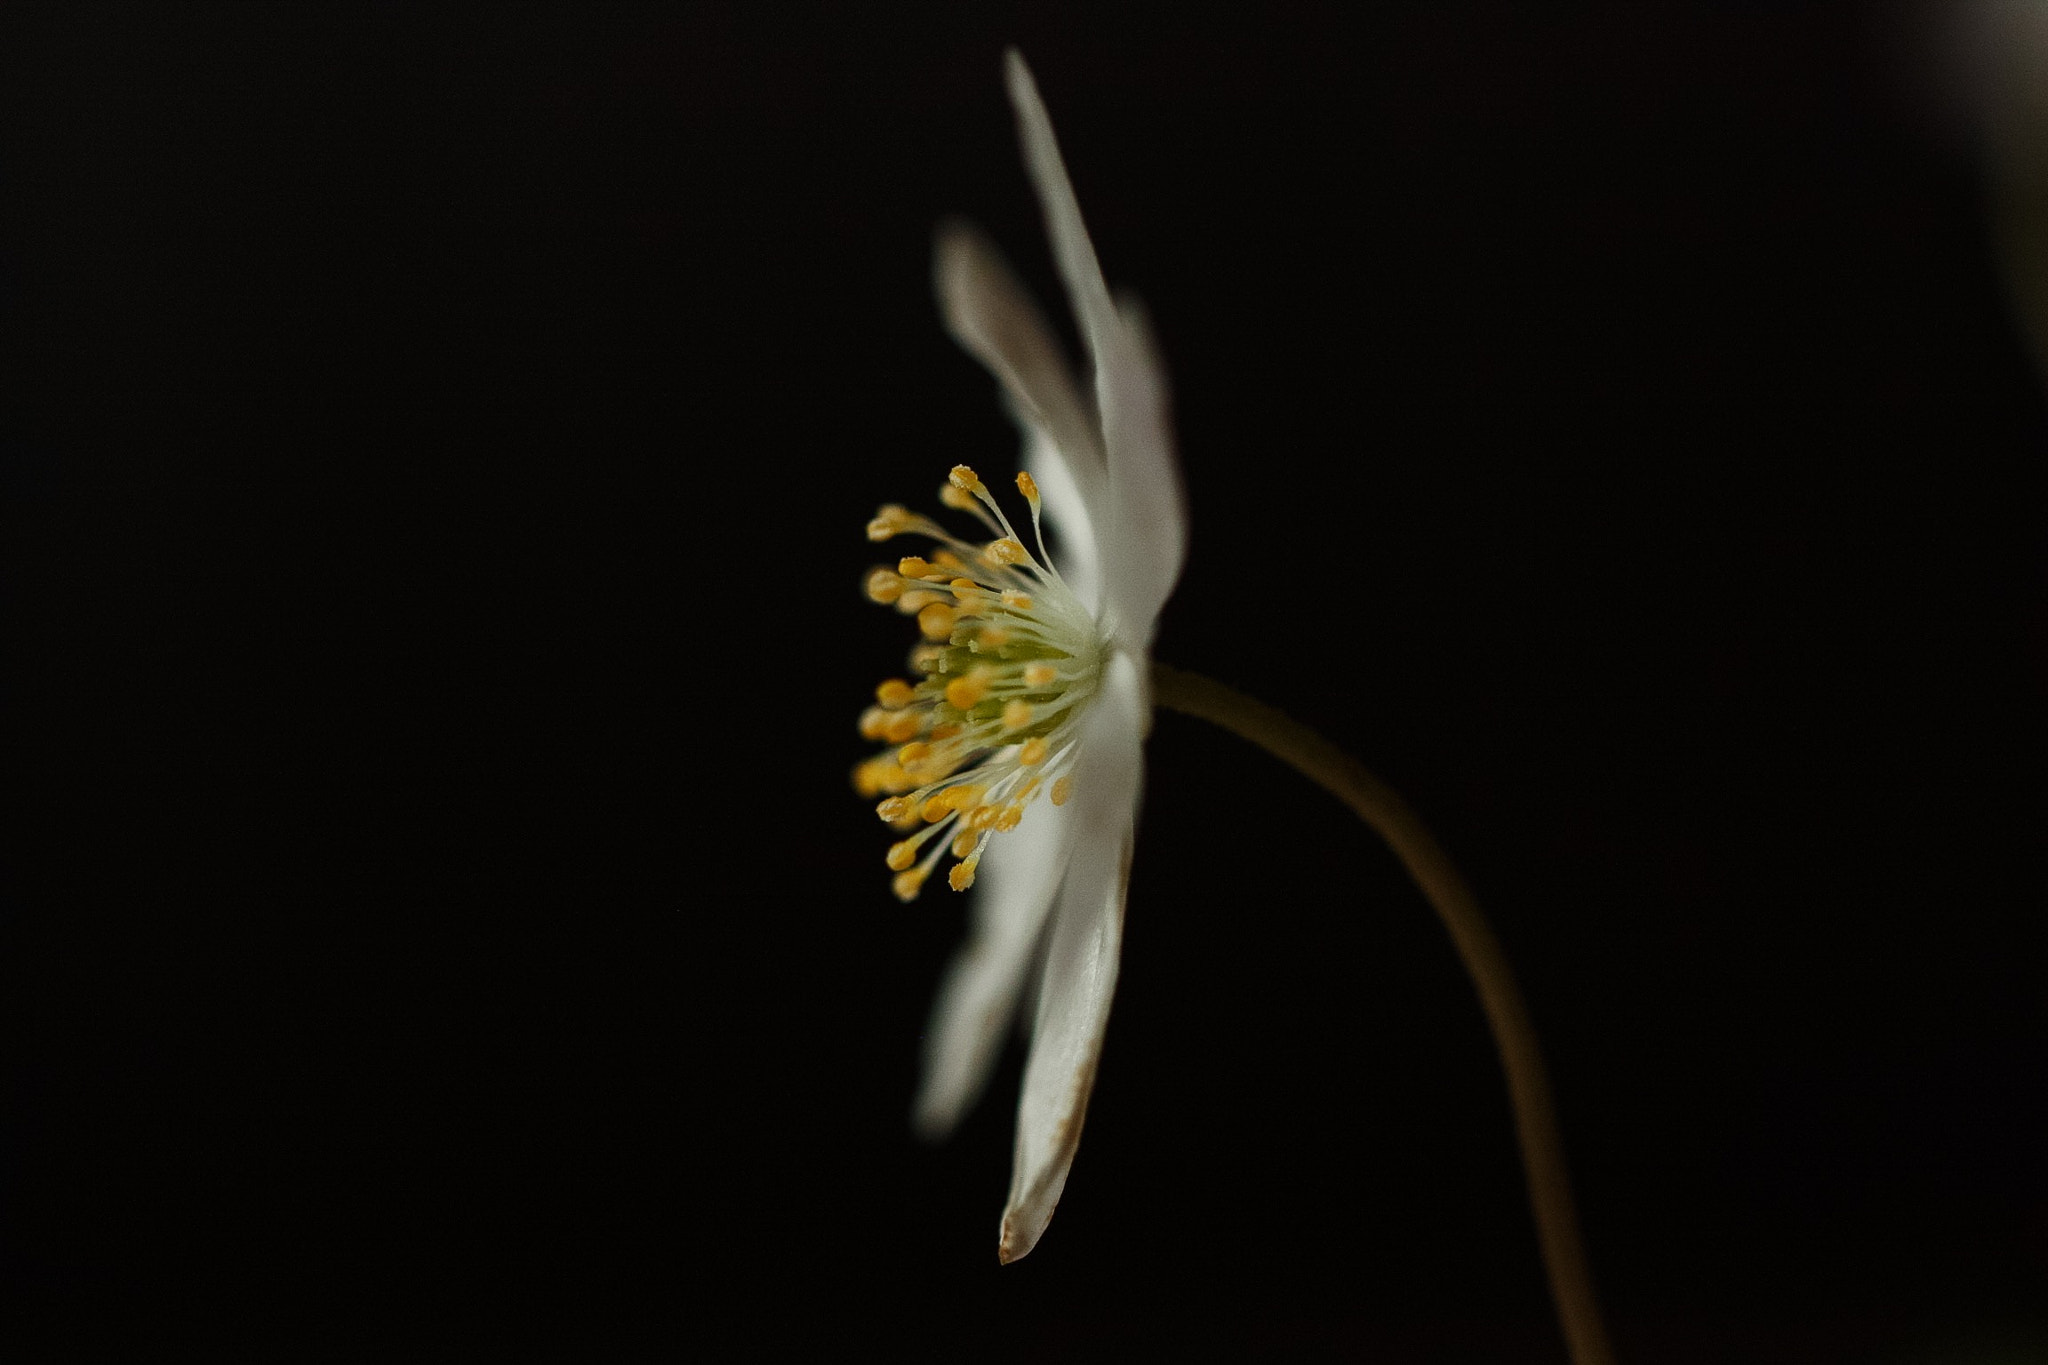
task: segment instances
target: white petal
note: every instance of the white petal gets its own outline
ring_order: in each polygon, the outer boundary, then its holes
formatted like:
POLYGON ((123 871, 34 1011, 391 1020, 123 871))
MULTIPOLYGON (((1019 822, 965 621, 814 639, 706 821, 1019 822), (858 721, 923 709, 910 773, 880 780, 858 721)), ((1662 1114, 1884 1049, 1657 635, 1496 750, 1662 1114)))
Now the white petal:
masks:
POLYGON ((1135 660, 1121 652, 1111 660, 1084 735, 1072 802, 1075 842, 1050 929, 1031 1049, 1020 1099, 1012 1187, 1000 1230, 999 1259, 1006 1263, 1028 1254, 1044 1231, 1063 1190, 1083 1126, 1118 972, 1126 886, 1141 782, 1141 738, 1145 713, 1135 660))
POLYGON ((1026 163, 1042 206, 1059 270, 1096 366, 1096 400, 1109 474, 1109 515, 1096 521, 1105 559, 1105 581, 1122 630, 1139 649, 1149 643, 1152 623, 1177 579, 1185 553, 1185 518, 1174 446, 1166 417, 1166 387, 1162 368, 1148 335, 1133 328, 1112 304, 1039 92, 1021 56, 1013 49, 1005 56, 1008 88, 1017 116, 1026 163))
POLYGON ((1101 617, 1101 552, 1094 519, 1072 473, 1072 466, 1043 431, 1026 424, 1023 463, 1039 485, 1045 524, 1053 540, 1050 551, 1055 569, 1093 616, 1101 617))
POLYGON ((1044 922, 1066 868, 1071 840, 1073 806, 1059 807, 1038 801, 1015 830, 992 838, 982 860, 971 896, 974 924, 970 939, 954 959, 941 986, 925 1038, 923 1079, 912 1120, 922 1135, 933 1139, 947 1135, 979 1096, 1016 1015, 1021 986, 1035 956, 1044 922))
POLYGON ((1109 459, 1111 505, 1110 530, 1103 538, 1104 577, 1111 590, 1119 629, 1135 649, 1150 648, 1155 620, 1176 583, 1184 563, 1187 537, 1185 503, 1170 418, 1168 384, 1147 319, 1134 300, 1121 298, 1121 343, 1100 353, 1097 381, 1109 459))
POLYGON ((1021 421, 1042 430, 1073 465, 1074 481, 1093 498, 1101 496, 1104 463, 1095 416, 1077 388, 1071 367, 1044 319, 993 244, 968 224, 953 222, 941 225, 935 242, 934 281, 945 324, 958 342, 993 372, 1003 384, 1021 421))

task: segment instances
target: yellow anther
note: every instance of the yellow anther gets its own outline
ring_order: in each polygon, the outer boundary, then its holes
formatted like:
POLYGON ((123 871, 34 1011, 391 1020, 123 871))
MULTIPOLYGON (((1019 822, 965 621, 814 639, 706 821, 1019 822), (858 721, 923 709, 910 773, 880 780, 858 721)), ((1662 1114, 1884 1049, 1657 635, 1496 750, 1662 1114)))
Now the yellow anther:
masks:
POLYGON ((943 601, 942 596, 930 590, 921 588, 904 592, 896 603, 897 610, 905 614, 914 614, 930 604, 943 601))
POLYGON ((976 831, 985 831, 993 828, 1001 815, 1001 808, 993 805, 985 805, 974 808, 966 817, 968 829, 976 831))
POLYGON ((913 869, 899 873, 893 880, 892 887, 895 895, 902 901, 907 902, 915 899, 921 889, 926 874, 919 870, 913 869))
POLYGON ((969 783, 951 787, 944 794, 952 808, 961 811, 970 811, 978 805, 986 790, 985 785, 969 783))
POLYGON ((919 812, 924 822, 928 824, 935 824, 945 819, 952 813, 950 807, 941 794, 927 798, 919 812))
POLYGON ((886 788, 881 776, 889 765, 881 760, 870 759, 858 764, 853 771, 852 780, 857 792, 866 800, 883 794, 886 788))
POLYGON ((977 606, 986 605, 987 600, 993 596, 991 591, 968 577, 961 576, 950 579, 948 586, 963 606, 977 606))
POLYGON ((1028 805, 1036 794, 1042 784, 1042 777, 1034 777, 1023 785, 1019 790, 1016 796, 1016 804, 1020 807, 1028 805))
POLYGON ((953 608, 941 602, 932 602, 922 607, 918 612, 917 619, 920 630, 926 639, 937 642, 949 639, 955 627, 957 614, 953 608))
POLYGON ((960 711, 968 711, 988 693, 988 682, 985 674, 978 671, 955 679, 948 683, 945 693, 947 703, 960 711))
POLYGON ((1050 792, 1050 800, 1054 806, 1063 806, 1071 797, 1074 779, 1070 776, 1063 776, 1055 781, 1050 792))
POLYGON ((859 721, 859 732, 864 739, 873 740, 880 740, 884 739, 891 720, 890 713, 878 707, 869 707, 862 712, 859 721))
POLYGON ((899 821, 911 812, 913 804, 906 798, 898 796, 885 799, 876 806, 877 815, 883 820, 891 822, 899 821))
POLYGON ((1035 481, 1029 472, 1021 471, 1016 475, 1016 482, 1019 492, 1035 507, 1039 502, 1040 495, 1035 481))
POLYGON ((899 560, 896 571, 905 578, 921 578, 933 571, 933 566, 920 556, 907 556, 899 560))
POLYGON ((920 741, 905 744, 897 753, 897 762, 907 769, 911 766, 928 758, 932 752, 932 745, 920 741))
POLYGON ((957 572, 967 572, 968 566, 959 556, 949 549, 942 548, 935 551, 931 558, 934 565, 957 572))
POLYGON ((1000 565, 1010 565, 1024 561, 1028 557, 1024 546, 1013 537, 1002 537, 990 543, 985 552, 989 559, 1000 565))
POLYGON ((930 739, 935 743, 941 742, 952 739, 962 733, 963 726, 955 723, 945 723, 933 726, 929 734, 930 739))
POLYGON ((1014 830, 1021 821, 1023 810, 1021 806, 1014 804, 1002 807, 993 825, 997 832, 1008 832, 1014 830))
POLYGON ((1034 663, 1026 666, 1023 676, 1027 685, 1037 689, 1050 686, 1057 679, 1057 670, 1053 665, 1045 663, 1034 663))
POLYGON ((893 871, 901 871, 910 867, 916 858, 916 844, 909 840, 902 840, 891 845, 886 855, 886 864, 893 871))
POLYGON ((1022 765, 1033 766, 1044 762, 1048 754, 1048 747, 1044 739, 1036 737, 1025 742, 1020 749, 1018 760, 1022 765))
POLYGON ((939 670, 945 656, 945 650, 942 645, 925 643, 915 646, 910 653, 908 661, 911 667, 920 672, 928 674, 939 670))
POLYGON ((1025 592, 1015 589, 1004 589, 1001 594, 1002 603, 1007 608, 1014 611, 1027 612, 1034 606, 1032 598, 1025 592))
POLYGON ((903 745, 916 738, 922 727, 923 716, 916 712, 900 711, 890 716, 882 733, 879 737, 891 744, 903 745))
POLYGON ((939 495, 941 502, 945 505, 956 510, 970 510, 974 508, 975 501, 972 495, 949 483, 941 488, 939 495))
POLYGON ((954 865, 948 875, 949 885, 957 892, 963 892, 972 886, 975 879, 976 859, 970 858, 954 865))
POLYGON ((871 571, 864 585, 865 593, 872 601, 885 604, 893 602, 902 594, 905 585, 900 577, 885 568, 878 568, 871 571))
POLYGON ((894 710, 905 706, 915 699, 915 691, 913 685, 903 679, 889 679, 878 685, 876 692, 877 701, 884 707, 894 710))
POLYGON ((950 851, 954 857, 964 859, 971 853, 980 839, 979 835, 971 830, 962 830, 953 840, 950 846, 950 851))
POLYGON ((961 464, 953 467, 950 473, 949 480, 951 486, 971 494, 981 488, 981 480, 971 467, 961 464))
POLYGON ((859 794, 867 799, 908 790, 916 785, 904 770, 886 754, 862 762, 854 771, 854 783, 859 794))
POLYGON ((1019 700, 1012 700, 1005 704, 1002 714, 1002 723, 1005 728, 1013 730, 1024 728, 1030 724, 1033 716, 1033 708, 1026 702, 1019 700))
POLYGON ((912 519, 911 514, 900 505, 888 504, 879 509, 877 515, 867 525, 867 536, 872 541, 884 541, 907 529, 912 519))
POLYGON ((1011 639, 1011 632, 999 626, 989 626, 982 629, 970 643, 972 648, 977 651, 999 649, 1011 639))

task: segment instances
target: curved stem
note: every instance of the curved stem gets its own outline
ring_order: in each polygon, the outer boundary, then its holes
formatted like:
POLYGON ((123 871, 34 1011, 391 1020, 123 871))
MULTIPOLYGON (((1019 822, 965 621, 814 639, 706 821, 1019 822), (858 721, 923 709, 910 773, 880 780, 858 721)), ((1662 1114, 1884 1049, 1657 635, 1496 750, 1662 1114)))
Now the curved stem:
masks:
POLYGON ((1414 811, 1399 795, 1349 756, 1277 710, 1213 680, 1154 662, 1151 669, 1155 704, 1211 722, 1268 751, 1337 797, 1386 840, 1423 892, 1447 930, 1478 994, 1502 1060, 1541 1250, 1555 1304, 1574 1365, 1612 1365, 1613 1355, 1593 1290, 1563 1157, 1549 1082, 1523 998, 1499 942, 1463 878, 1414 811))

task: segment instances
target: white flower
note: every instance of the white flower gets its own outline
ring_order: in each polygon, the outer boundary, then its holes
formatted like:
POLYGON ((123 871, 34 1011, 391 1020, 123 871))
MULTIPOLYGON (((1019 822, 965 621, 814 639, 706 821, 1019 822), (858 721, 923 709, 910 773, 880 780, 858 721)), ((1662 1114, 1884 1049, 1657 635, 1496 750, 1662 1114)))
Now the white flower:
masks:
POLYGON ((972 938, 946 973, 929 1030, 916 1121, 931 1136, 948 1132, 980 1092, 1030 983, 1033 1033, 1019 1106, 1012 1186, 1000 1227, 999 1258, 1006 1263, 1030 1252, 1053 1214, 1079 1141, 1118 971, 1124 903, 1142 780, 1141 747, 1150 719, 1147 649, 1185 555, 1185 518, 1168 418, 1166 379, 1140 312, 1111 302, 1038 90, 1024 61, 1012 50, 1005 67, 1027 166, 1043 209, 1058 268, 1093 364, 1093 394, 1082 392, 1045 322, 990 244, 967 228, 942 229, 934 262, 938 295, 951 334, 999 378, 1025 437, 1020 490, 1061 551, 1057 570, 1040 539, 1027 548, 973 470, 958 466, 942 500, 981 519, 993 539, 972 545, 898 506, 885 507, 868 529, 874 540, 904 533, 928 536, 941 548, 870 574, 869 595, 915 613, 926 641, 912 658, 924 679, 883 683, 861 730, 896 747, 860 766, 855 782, 907 836, 889 850, 898 894, 909 900, 947 849, 958 859, 948 878, 957 890, 976 884, 972 938))

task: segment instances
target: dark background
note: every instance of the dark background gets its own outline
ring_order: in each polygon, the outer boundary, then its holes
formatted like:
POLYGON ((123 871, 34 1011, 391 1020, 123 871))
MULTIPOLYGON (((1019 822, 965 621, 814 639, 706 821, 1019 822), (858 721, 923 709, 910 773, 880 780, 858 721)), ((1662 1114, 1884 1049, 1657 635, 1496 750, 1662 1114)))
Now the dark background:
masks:
POLYGON ((2044 401, 2002 297, 1968 144, 1903 74, 1919 52, 1867 5, 1415 3, 1377 8, 1012 5, 10 6, 0 32, 0 460, 5 488, 5 909, 0 911, 0 1320, 14 1336, 84 1345, 139 1329, 315 1354, 554 1340, 591 1352, 755 1348, 811 1332, 917 1359, 1085 1359, 1204 1344, 1254 1358, 1560 1362, 1485 1027, 1439 928, 1388 856, 1331 803, 1268 760, 1182 717, 1158 719, 1118 999, 1086 1140, 1047 1240, 1017 1267, 994 1263, 1019 1053, 952 1144, 928 1150, 906 1132, 919 1035, 961 908, 942 888, 906 909, 887 894, 883 831, 846 787, 855 713, 910 642, 906 623, 859 600, 873 505, 929 501, 952 462, 1006 471, 1016 448, 988 378, 940 333, 928 288, 930 230, 948 212, 988 226, 1048 305, 1059 301, 998 76, 1006 42, 1034 61, 1109 277, 1149 302, 1174 373, 1194 533, 1158 652, 1292 709, 1407 791, 1467 868, 1517 964, 1552 1063, 1595 1270, 1628 1361, 2048 1361, 2041 821, 2044 401))

